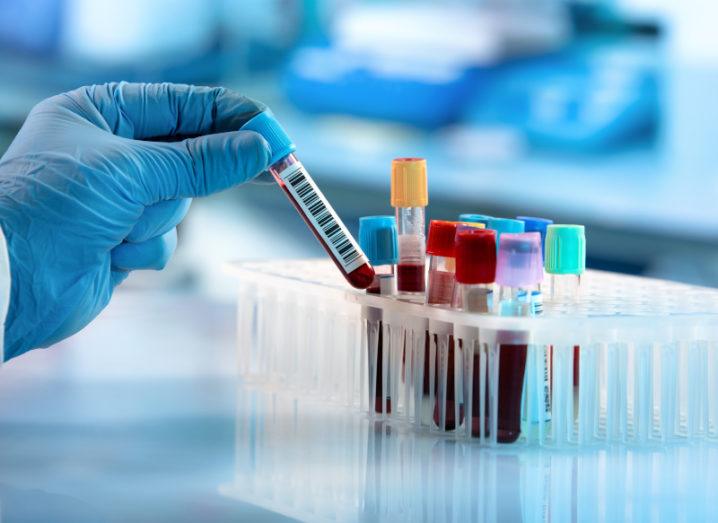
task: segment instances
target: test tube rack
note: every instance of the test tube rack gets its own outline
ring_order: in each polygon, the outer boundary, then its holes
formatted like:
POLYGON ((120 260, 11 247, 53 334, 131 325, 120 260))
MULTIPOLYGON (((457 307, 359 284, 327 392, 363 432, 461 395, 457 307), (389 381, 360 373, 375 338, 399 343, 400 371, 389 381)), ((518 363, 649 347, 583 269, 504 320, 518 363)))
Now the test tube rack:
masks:
POLYGON ((313 397, 392 423, 444 437, 466 439, 481 445, 501 445, 498 396, 506 393, 498 374, 502 355, 516 346, 525 351, 525 370, 515 380, 520 398, 520 435, 511 444, 560 448, 581 446, 662 444, 701 441, 718 441, 718 290, 678 283, 588 270, 582 277, 581 299, 569 307, 546 302, 542 316, 521 318, 468 313, 413 302, 396 297, 370 295, 350 288, 328 260, 304 260, 233 263, 227 269, 239 279, 237 326, 240 376, 245 382, 265 389, 313 397))

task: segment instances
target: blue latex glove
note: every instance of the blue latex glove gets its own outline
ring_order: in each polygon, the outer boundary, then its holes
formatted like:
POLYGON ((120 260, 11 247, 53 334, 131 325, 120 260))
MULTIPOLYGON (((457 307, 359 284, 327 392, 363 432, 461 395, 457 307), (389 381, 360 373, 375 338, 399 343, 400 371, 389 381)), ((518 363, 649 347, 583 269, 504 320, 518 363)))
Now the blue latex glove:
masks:
POLYGON ((134 269, 162 269, 176 247, 176 226, 187 212, 192 197, 210 194, 251 179, 266 168, 271 154, 267 144, 259 134, 236 130, 265 106, 225 89, 165 84, 120 84, 86 87, 50 98, 36 105, 0 163, 0 223, 7 239, 12 279, 10 303, 5 332, 5 354, 6 360, 36 347, 46 347, 84 328, 108 303, 115 287, 134 269))

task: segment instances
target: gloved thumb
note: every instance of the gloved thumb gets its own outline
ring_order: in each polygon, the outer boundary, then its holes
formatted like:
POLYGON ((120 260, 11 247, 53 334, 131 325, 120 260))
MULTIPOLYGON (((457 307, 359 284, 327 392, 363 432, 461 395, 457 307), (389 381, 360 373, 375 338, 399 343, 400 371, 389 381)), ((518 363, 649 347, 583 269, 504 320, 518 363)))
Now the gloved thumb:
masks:
POLYGON ((261 135, 251 131, 234 131, 230 132, 205 135, 172 143, 153 143, 151 147, 145 147, 144 152, 150 154, 152 167, 141 174, 144 178, 143 185, 148 192, 148 204, 170 199, 204 196, 224 190, 252 179, 267 168, 271 155, 270 147, 261 135))

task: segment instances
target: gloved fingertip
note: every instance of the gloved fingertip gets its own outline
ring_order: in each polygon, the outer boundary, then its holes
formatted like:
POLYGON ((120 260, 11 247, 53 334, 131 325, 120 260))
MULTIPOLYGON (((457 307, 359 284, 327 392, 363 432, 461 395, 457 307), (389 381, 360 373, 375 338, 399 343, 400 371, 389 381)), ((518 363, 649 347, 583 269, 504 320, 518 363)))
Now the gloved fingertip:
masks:
POLYGON ((252 179, 267 169, 269 165, 272 153, 269 143, 258 133, 251 131, 238 131, 236 134, 236 149, 240 172, 244 174, 244 181, 252 179))

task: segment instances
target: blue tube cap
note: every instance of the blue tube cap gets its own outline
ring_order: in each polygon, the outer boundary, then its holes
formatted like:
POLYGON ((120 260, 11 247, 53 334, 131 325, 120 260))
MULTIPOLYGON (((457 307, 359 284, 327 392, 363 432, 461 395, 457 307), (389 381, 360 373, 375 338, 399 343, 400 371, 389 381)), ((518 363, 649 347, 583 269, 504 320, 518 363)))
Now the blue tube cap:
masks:
POLYGON ((270 110, 265 110, 252 118, 241 127, 241 130, 258 132, 268 143, 272 152, 270 163, 271 166, 289 154, 296 151, 296 146, 274 115, 270 110))
POLYGON ((545 256, 545 251, 546 233, 548 226, 554 223, 553 220, 537 217, 521 216, 517 216, 517 220, 523 221, 525 226, 525 232, 539 232, 541 236, 542 251, 545 256))
POLYGON ((359 225, 359 243, 361 248, 364 252, 372 265, 376 266, 387 265, 392 265, 398 263, 398 238, 396 222, 394 216, 367 216, 360 218, 359 225))
POLYGON ((459 221, 463 222, 474 223, 481 223, 487 225, 488 220, 492 219, 493 217, 486 215, 478 214, 466 213, 459 215, 459 221))

